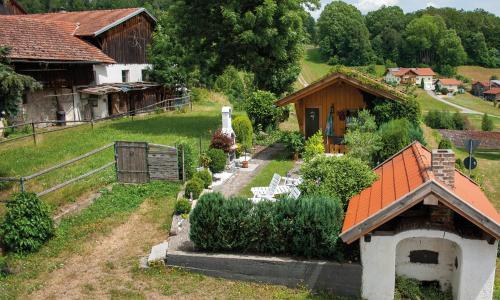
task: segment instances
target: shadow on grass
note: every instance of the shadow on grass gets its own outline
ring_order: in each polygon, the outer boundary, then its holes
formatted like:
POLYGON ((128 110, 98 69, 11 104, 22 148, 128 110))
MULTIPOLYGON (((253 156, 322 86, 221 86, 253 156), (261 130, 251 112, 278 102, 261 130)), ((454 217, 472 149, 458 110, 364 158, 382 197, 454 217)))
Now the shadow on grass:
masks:
POLYGON ((474 152, 474 156, 478 158, 490 160, 494 160, 495 161, 500 160, 500 149, 496 149, 498 150, 478 150, 474 152))
POLYGON ((306 59, 311 62, 320 64, 324 63, 328 62, 327 61, 321 53, 319 48, 310 48, 306 49, 306 59))
POLYGON ((216 129, 220 122, 219 117, 216 113, 211 116, 203 115, 181 115, 179 114, 166 117, 160 116, 154 118, 124 122, 109 125, 109 127, 113 129, 118 130, 124 133, 134 134, 155 135, 164 135, 173 134, 188 137, 198 137, 207 131, 216 129))

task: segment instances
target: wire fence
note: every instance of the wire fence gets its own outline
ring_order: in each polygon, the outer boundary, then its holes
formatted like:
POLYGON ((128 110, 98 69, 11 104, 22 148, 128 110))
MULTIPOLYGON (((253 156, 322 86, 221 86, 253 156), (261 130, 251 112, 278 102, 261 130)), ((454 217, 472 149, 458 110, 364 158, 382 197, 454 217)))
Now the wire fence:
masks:
POLYGON ((118 114, 111 115, 107 117, 87 120, 57 120, 37 121, 27 122, 3 127, 3 130, 15 129, 20 127, 26 129, 27 133, 17 136, 0 140, 0 145, 22 139, 29 138, 31 137, 35 146, 37 143, 37 136, 64 130, 76 128, 80 126, 90 124, 92 129, 94 129, 94 124, 104 121, 116 119, 148 113, 159 110, 168 111, 182 109, 189 106, 192 111, 192 104, 190 95, 181 97, 166 99, 144 107, 118 114), (37 128, 37 126, 42 124, 48 124, 52 128, 46 129, 37 128), (59 125, 65 127, 53 128, 54 125, 59 125), (75 124, 70 126, 65 126, 68 124, 75 124))

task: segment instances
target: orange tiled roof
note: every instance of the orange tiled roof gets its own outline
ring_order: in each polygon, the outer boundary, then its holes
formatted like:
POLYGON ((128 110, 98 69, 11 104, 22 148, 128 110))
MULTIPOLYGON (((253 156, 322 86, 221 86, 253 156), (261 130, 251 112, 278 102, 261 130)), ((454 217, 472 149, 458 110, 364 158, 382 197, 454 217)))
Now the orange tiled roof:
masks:
POLYGON ((475 81, 471 84, 476 85, 474 84, 479 84, 483 86, 484 87, 489 87, 490 83, 489 81, 475 81))
POLYGON ((113 59, 106 55, 99 49, 75 36, 74 33, 77 27, 75 24, 63 22, 52 22, 25 18, 24 15, 15 15, 13 16, 0 16, 0 46, 8 46, 11 50, 9 57, 13 59, 40 60, 65 61, 80 61, 104 63, 116 63, 113 59))
POLYGON ((463 84, 462 81, 456 80, 458 79, 448 78, 443 78, 439 79, 439 82, 443 85, 449 85, 447 86, 454 85, 459 85, 463 84))
POLYGON ((396 76, 402 76, 406 74, 411 71, 415 73, 416 75, 421 76, 434 76, 436 75, 431 68, 401 68, 393 72, 393 75, 396 76))
MULTIPOLYGON (((419 143, 415 142, 379 166, 374 170, 377 174, 378 178, 372 185, 350 199, 343 226, 342 234, 367 220, 369 218, 380 212, 385 208, 401 199, 408 194, 416 190, 424 184, 432 180, 437 181, 434 176, 431 169, 431 152, 419 143)), ((460 171, 455 171, 455 187, 452 189, 442 184, 445 188, 479 212, 495 222, 500 224, 500 216, 479 186, 464 175, 460 171)))
POLYGON ((59 21, 72 23, 80 25, 76 31, 74 35, 81 36, 94 36, 100 31, 115 23, 145 11, 145 8, 125 8, 123 9, 101 10, 66 12, 64 12, 25 15, 23 17, 49 21, 59 21))
POLYGON ((488 90, 483 93, 484 94, 491 94, 495 95, 500 93, 500 88, 492 88, 488 90))

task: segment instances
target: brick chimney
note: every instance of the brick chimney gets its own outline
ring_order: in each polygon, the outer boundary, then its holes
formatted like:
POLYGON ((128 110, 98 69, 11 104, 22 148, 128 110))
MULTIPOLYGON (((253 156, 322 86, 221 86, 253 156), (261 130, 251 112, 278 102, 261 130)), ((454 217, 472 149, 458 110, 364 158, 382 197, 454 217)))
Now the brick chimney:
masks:
POLYGON ((432 152, 432 171, 436 178, 448 186, 454 189, 455 179, 455 156, 454 152, 450 149, 434 149, 432 152))

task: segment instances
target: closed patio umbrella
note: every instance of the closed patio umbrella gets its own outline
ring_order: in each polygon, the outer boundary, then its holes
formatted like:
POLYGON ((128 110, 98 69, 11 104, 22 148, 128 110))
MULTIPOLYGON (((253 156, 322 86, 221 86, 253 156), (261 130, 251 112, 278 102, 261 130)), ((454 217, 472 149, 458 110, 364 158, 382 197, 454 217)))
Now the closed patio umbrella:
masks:
POLYGON ((325 130, 325 135, 328 137, 334 137, 334 124, 333 120, 334 108, 335 107, 331 106, 327 121, 327 122, 325 130))

